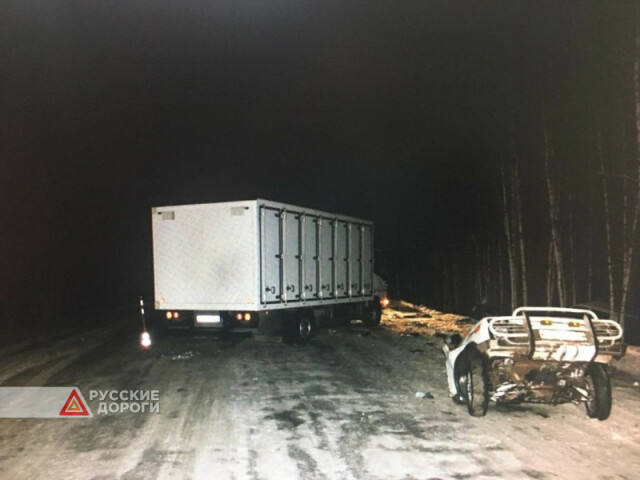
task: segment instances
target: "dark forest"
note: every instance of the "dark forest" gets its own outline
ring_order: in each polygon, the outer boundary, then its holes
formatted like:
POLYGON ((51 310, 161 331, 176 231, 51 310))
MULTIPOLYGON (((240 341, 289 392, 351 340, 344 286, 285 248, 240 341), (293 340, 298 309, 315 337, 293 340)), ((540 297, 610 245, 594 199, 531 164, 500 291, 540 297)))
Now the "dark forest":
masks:
POLYGON ((152 206, 265 198, 374 220, 379 272, 388 280, 391 296, 467 315, 481 302, 502 313, 522 304, 567 306, 599 301, 633 331, 640 305, 640 10, 635 2, 286 2, 138 2, 89 4, 35 1, 3 3, 0 9, 0 114, 1 270, 2 328, 9 339, 67 328, 88 327, 109 319, 119 309, 134 308, 140 295, 150 299, 152 290, 150 211, 152 206))

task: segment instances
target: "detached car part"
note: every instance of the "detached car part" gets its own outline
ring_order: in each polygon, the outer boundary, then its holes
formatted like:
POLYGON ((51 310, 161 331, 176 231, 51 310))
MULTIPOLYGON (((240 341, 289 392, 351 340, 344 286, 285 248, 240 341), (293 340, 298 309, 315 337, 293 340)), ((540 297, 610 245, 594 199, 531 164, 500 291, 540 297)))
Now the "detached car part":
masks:
POLYGON ((520 307, 510 316, 486 317, 476 323, 465 338, 456 334, 447 338, 443 347, 450 395, 455 402, 466 405, 472 416, 485 416, 490 400, 499 403, 543 403, 555 405, 568 402, 584 404, 589 417, 604 420, 610 415, 612 400, 608 369, 613 359, 619 359, 624 355, 626 346, 622 343, 622 329, 618 323, 612 320, 598 318, 594 312, 584 309, 547 307, 520 307))

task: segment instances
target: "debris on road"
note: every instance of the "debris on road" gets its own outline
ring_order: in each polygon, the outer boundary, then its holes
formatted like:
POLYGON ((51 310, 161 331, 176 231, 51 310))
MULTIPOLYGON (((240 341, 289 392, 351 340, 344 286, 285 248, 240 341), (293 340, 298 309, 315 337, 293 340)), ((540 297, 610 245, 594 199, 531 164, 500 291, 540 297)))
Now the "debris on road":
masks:
POLYGON ((190 350, 177 354, 170 354, 171 356, 171 360, 175 361, 178 360, 187 360, 193 358, 193 357, 198 354, 190 350))
POLYGON ((415 393, 416 398, 421 398, 434 399, 434 396, 429 392, 425 392, 419 391, 415 393))

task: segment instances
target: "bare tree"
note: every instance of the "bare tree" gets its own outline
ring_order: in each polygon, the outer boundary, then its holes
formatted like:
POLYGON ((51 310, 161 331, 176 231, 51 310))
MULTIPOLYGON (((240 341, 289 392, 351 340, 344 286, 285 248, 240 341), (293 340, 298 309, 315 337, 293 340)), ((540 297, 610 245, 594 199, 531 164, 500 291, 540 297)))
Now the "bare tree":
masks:
POLYGON ((442 271, 443 277, 442 281, 443 289, 443 308, 446 310, 450 310, 452 305, 450 292, 451 286, 450 276, 449 269, 450 269, 449 262, 445 260, 442 266, 442 271))
POLYGON ((514 310, 518 305, 517 276, 517 270, 512 231, 512 221, 510 213, 510 204, 507 197, 506 180, 504 165, 501 165, 502 194, 503 206, 503 213, 504 229, 506 240, 507 257, 509 268, 510 292, 511 306, 514 310))
POLYGON ((575 235, 572 209, 573 205, 572 196, 569 192, 568 197, 568 206, 567 210, 568 214, 568 218, 569 256, 569 263, 571 286, 571 304, 575 306, 577 294, 576 288, 576 265, 575 260, 574 237, 574 233, 575 235))
MULTIPOLYGON (((620 321, 624 327, 624 318, 628 296, 631 273, 633 263, 634 243, 637 237, 640 212, 640 6, 636 4, 636 26, 634 67, 633 74, 635 109, 635 115, 636 153, 635 157, 637 166, 637 171, 635 181, 635 200, 632 210, 632 215, 629 223, 626 220, 626 211, 624 212, 626 229, 625 230, 623 262, 623 271, 622 286, 620 304, 620 321)), ((625 188, 625 206, 629 205, 628 190, 625 188)))
MULTIPOLYGON (((592 175, 589 179, 588 206, 589 204, 588 217, 588 226, 587 257, 587 299, 591 300, 593 297, 593 240, 594 218, 594 192, 592 175)), ((592 171, 592 160, 589 156, 589 170, 592 171)))
POLYGON ((549 245, 547 265, 547 271, 546 294, 546 299, 547 305, 552 305, 554 298, 554 288, 553 288, 555 268, 554 261, 554 249, 552 240, 550 240, 549 245))
POLYGON ((607 177, 605 174, 605 168, 603 156, 602 139, 602 134, 598 117, 596 113, 595 123, 596 128, 597 152, 601 171, 604 212, 605 228, 605 237, 607 257, 607 267, 609 291, 609 298, 610 312, 614 314, 616 305, 615 298, 614 278, 613 267, 612 246, 611 223, 611 216, 609 195, 608 190, 607 177))
POLYGON ((497 251, 497 256, 496 256, 498 272, 499 298, 501 308, 504 307, 505 303, 504 287, 503 254, 502 242, 498 240, 497 251))
POLYGON ((489 284, 487 280, 488 270, 482 250, 476 236, 472 234, 471 237, 474 247, 476 261, 475 290, 475 303, 480 303, 486 301, 487 296, 488 284, 489 284))
POLYGON ((452 275, 453 297, 453 301, 454 311, 459 311, 458 288, 458 283, 457 264, 455 255, 452 255, 452 262, 451 266, 452 270, 452 275))
POLYGON ((528 305, 528 289, 527 276, 526 261, 524 237, 523 232, 522 205, 520 187, 521 189, 518 163, 516 162, 514 166, 514 170, 513 174, 514 180, 514 203, 517 226, 519 245, 520 267, 523 304, 528 305))
POLYGON ((555 276, 558 294, 558 298, 560 306, 566 306, 566 290, 564 278, 564 266, 560 236, 559 208, 556 189, 551 177, 549 166, 550 159, 552 155, 552 150, 545 118, 544 105, 542 110, 543 122, 543 128, 545 152, 544 153, 544 166, 549 206, 551 241, 556 271, 555 276))

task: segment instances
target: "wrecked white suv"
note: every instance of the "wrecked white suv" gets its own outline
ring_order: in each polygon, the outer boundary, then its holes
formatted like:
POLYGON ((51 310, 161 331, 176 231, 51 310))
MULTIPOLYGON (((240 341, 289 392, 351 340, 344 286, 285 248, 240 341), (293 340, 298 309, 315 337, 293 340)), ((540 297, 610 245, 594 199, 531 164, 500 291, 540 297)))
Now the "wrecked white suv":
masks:
POLYGON ((545 403, 555 405, 570 402, 577 404, 584 403, 589 417, 605 420, 610 414, 612 399, 608 370, 613 358, 621 358, 625 352, 620 325, 616 321, 600 319, 591 310, 582 309, 546 307, 522 307, 515 310, 511 316, 486 317, 475 324, 463 340, 458 333, 448 337, 443 347, 450 393, 455 403, 466 404, 471 415, 482 416, 486 415, 489 399, 498 403, 545 403))

